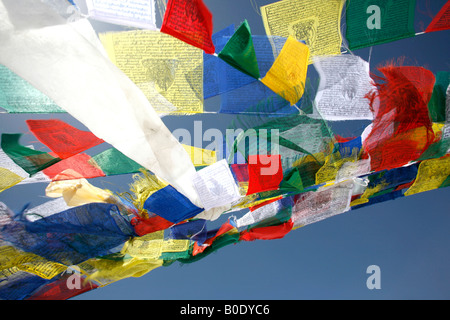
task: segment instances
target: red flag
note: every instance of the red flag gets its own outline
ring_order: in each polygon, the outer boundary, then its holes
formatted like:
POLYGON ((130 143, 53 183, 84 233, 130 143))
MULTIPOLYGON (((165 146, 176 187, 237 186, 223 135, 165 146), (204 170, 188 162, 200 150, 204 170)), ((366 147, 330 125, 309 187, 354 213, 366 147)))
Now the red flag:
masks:
POLYGON ((100 177, 104 177, 106 175, 102 170, 90 163, 91 157, 85 153, 81 153, 68 158, 63 160, 43 170, 44 174, 54 181, 64 180, 79 179, 83 178, 87 179, 100 177))
POLYGON ((363 148, 366 153, 365 157, 370 156, 372 170, 376 171, 393 169, 405 165, 410 162, 418 159, 434 140, 434 136, 427 106, 431 96, 435 80, 433 73, 426 69, 419 67, 402 67, 388 66, 379 69, 385 77, 373 77, 378 80, 376 84, 378 91, 368 95, 372 109, 374 113, 373 128, 363 144, 363 148))
POLYGON ((171 35, 191 45, 199 48, 210 54, 215 53, 215 48, 212 41, 213 27, 212 15, 202 0, 169 0, 167 6, 161 29, 161 32, 171 35))
POLYGON ((283 238, 284 236, 292 230, 293 226, 293 222, 291 220, 279 225, 266 227, 256 228, 250 230, 241 232, 239 240, 248 241, 253 241, 258 239, 261 240, 270 240, 283 238))
POLYGON ((153 215, 148 218, 142 218, 138 216, 132 218, 131 223, 135 231, 138 236, 143 236, 147 234, 166 229, 174 225, 175 224, 157 215, 153 215))
POLYGON ((248 188, 247 195, 255 193, 273 190, 278 190, 280 184, 283 178, 283 173, 281 163, 281 155, 250 155, 248 160, 249 184, 248 188))
POLYGON ((50 119, 46 120, 27 120, 26 122, 31 132, 35 135, 37 139, 57 154, 60 159, 65 159, 91 148, 104 142, 89 131, 82 131, 57 119, 50 119))
POLYGON ((450 29, 450 1, 447 1, 447 2, 438 13, 431 22, 425 31, 426 33, 430 32, 446 30, 446 29, 450 29))

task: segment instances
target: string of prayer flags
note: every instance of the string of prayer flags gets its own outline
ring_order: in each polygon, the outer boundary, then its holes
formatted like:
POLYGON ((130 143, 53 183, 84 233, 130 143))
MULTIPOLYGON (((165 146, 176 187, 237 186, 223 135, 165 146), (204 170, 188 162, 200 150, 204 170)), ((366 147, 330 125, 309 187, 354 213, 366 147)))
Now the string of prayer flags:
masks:
POLYGON ((152 194, 145 202, 144 207, 148 212, 156 214, 165 219, 173 223, 178 223, 190 218, 192 218, 204 210, 196 206, 174 188, 170 184, 152 194))
POLYGON ((26 120, 28 127, 37 139, 52 150, 59 158, 66 159, 78 154, 86 150, 103 143, 104 141, 98 138, 89 131, 82 131, 58 119, 47 119, 45 120, 26 120))
POLYGON ((425 30, 426 33, 445 30, 450 29, 450 1, 447 1, 425 30))
POLYGON ((347 54, 315 59, 314 65, 318 72, 320 77, 320 82, 317 94, 315 100, 316 108, 322 118, 326 120, 352 120, 363 119, 372 120, 373 118, 369 103, 365 96, 374 89, 369 73, 370 72, 369 63, 354 55, 347 54))
POLYGON ((156 30, 155 0, 110 0, 106 1, 100 0, 86 0, 86 4, 88 11, 88 15, 93 19, 110 23, 146 29, 156 30))
POLYGON ((169 0, 167 4, 166 10, 161 28, 161 32, 171 35, 193 46, 201 49, 208 54, 215 54, 215 48, 212 41, 213 27, 213 23, 212 14, 202 0, 169 0))
POLYGON ((261 81, 273 91, 288 101, 293 105, 297 103, 304 93, 310 50, 307 46, 290 36, 287 40, 280 53, 273 65, 261 81))
POLYGON ((49 154, 45 152, 32 149, 24 146, 19 143, 22 134, 1 134, 1 147, 5 154, 6 154, 19 166, 29 174, 31 175, 35 174, 52 165, 60 161, 60 158, 54 157, 49 154))
POLYGON ((339 0, 283 0, 261 7, 261 13, 265 29, 267 35, 275 35, 285 37, 291 36, 298 40, 304 41, 309 48, 311 53, 311 58, 307 63, 313 63, 312 58, 316 56, 336 55, 341 53, 342 36, 340 30, 340 23, 343 6, 345 1, 339 0))
POLYGON ((6 67, 0 64, 0 107, 4 109, 9 113, 62 113, 67 112, 58 106, 48 97, 19 76, 6 67))
POLYGON ((348 1, 346 7, 346 37, 349 49, 353 50, 389 42, 405 38, 412 37, 415 35, 414 23, 416 3, 416 0, 376 0, 374 1, 348 1))
POLYGON ((245 20, 229 40, 225 46, 218 55, 218 57, 242 72, 256 79, 260 79, 260 74, 254 46, 251 33, 250 27, 247 20, 245 20))

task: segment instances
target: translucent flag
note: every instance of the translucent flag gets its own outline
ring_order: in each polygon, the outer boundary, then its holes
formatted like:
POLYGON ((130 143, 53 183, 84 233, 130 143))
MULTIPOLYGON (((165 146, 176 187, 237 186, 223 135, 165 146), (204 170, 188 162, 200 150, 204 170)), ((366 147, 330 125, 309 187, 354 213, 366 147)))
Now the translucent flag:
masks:
POLYGON ((85 178, 87 179, 100 177, 104 177, 105 173, 98 167, 91 162, 92 158, 88 155, 84 153, 81 153, 65 159, 64 159, 53 165, 43 170, 43 173, 51 179, 55 181, 58 180, 67 180, 85 178))
POLYGON ((0 167, 0 192, 2 192, 7 189, 17 184, 26 178, 20 176, 13 172, 5 168, 0 167))
POLYGON ((213 33, 213 22, 212 15, 202 0, 169 0, 167 4, 166 10, 161 28, 161 32, 169 34, 189 44, 205 51, 206 53, 211 54, 215 53, 215 48, 211 38, 213 33))
POLYGON ((98 20, 116 24, 141 28, 156 30, 155 1, 153 0, 86 0, 86 4, 88 9, 88 13, 91 18, 98 20))
POLYGON ((59 158, 64 159, 68 158, 93 147, 103 143, 104 141, 96 137, 95 135, 88 131, 82 131, 58 119, 47 119, 45 120, 27 120, 26 122, 30 130, 38 140, 51 149, 59 158))
POLYGON ((328 187, 324 187, 315 192, 302 193, 296 201, 292 211, 292 220, 295 227, 303 226, 320 221, 324 219, 350 210, 350 204, 353 186, 353 181, 350 180, 334 185, 328 187))
POLYGON ((363 143, 364 152, 371 157, 371 169, 377 171, 385 169, 392 169, 418 159, 431 144, 435 138, 427 106, 432 94, 435 78, 430 71, 421 67, 397 67, 390 65, 378 69, 384 76, 376 78, 377 90, 370 96, 371 106, 374 111, 373 127, 363 143))
POLYGON ((304 92, 306 78, 310 51, 307 46, 290 36, 286 42, 282 50, 273 65, 261 81, 268 87, 276 93, 288 101, 293 105, 299 101, 304 92))
POLYGON ((7 66, 0 65, 0 107, 11 113, 62 113, 67 112, 58 106, 47 96, 34 87, 29 83, 6 67, 7 66))
POLYGON ((230 39, 218 55, 218 57, 242 72, 256 79, 260 79, 260 74, 254 46, 253 43, 250 27, 246 19, 230 39))
POLYGON ((317 110, 319 111, 321 117, 326 120, 340 120, 373 119, 373 115, 370 109, 369 100, 364 96, 374 89, 369 73, 370 71, 369 64, 357 56, 347 54, 316 59, 314 64, 320 76, 320 82, 315 101, 317 110))
POLYGON ((128 76, 142 91, 158 113, 163 114, 186 114, 201 113, 203 109, 203 67, 203 55, 201 51, 179 40, 161 32, 146 30, 132 31, 100 34, 100 38, 112 62, 128 76), (159 95, 163 96, 168 102, 161 101, 159 95), (185 75, 189 75, 188 80, 185 75))
POLYGON ((143 167, 114 148, 110 148, 92 157, 92 159, 97 166, 108 176, 132 173, 137 173, 143 167))
POLYGON ((425 31, 426 32, 440 31, 450 29, 450 1, 447 1, 436 16, 434 18, 429 25, 425 31))
POLYGON ((31 222, 21 213, 17 220, 10 216, 2 215, 2 238, 19 249, 68 266, 72 266, 92 258, 117 252, 117 246, 122 245, 131 237, 135 235, 127 219, 118 209, 117 205, 101 203, 93 203, 79 206, 31 222))
POLYGON ((437 72, 436 77, 436 81, 430 101, 428 104, 428 108, 430 113, 431 120, 434 122, 446 122, 446 91, 450 84, 450 72, 440 71, 442 72, 437 72))
POLYGON ((348 47, 352 50, 415 36, 414 21, 416 4, 416 0, 377 0, 375 1, 351 1, 347 2, 346 11, 346 38, 348 42, 348 47))
POLYGON ((313 63, 312 58, 316 56, 327 55, 335 55, 341 53, 341 48, 342 38, 340 30, 340 22, 343 5, 345 1, 339 0, 283 0, 261 7, 261 12, 264 25, 267 35, 275 35, 285 37, 292 36, 296 39, 305 41, 311 52, 311 58, 308 63, 313 63))
POLYGON ((221 206, 228 205, 240 198, 239 190, 226 160, 221 160, 221 161, 206 167, 198 171, 197 172, 194 178, 194 184, 204 207, 207 210, 221 206))
POLYGON ((52 156, 48 153, 28 148, 20 144, 19 141, 22 135, 20 134, 1 134, 1 147, 3 150, 12 160, 29 174, 31 175, 35 174, 44 169, 62 160, 52 156))

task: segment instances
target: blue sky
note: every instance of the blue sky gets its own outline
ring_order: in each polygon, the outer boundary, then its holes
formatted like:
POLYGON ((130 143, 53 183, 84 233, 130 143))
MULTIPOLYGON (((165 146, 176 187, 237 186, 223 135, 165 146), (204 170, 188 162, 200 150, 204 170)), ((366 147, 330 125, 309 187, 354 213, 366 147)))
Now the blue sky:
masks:
MULTIPOLYGON (((228 246, 195 263, 184 265, 176 264, 156 269, 140 278, 127 279, 84 294, 73 299, 141 299, 150 300, 189 299, 366 299, 450 299, 450 293, 450 240, 449 189, 445 188, 391 201, 348 212, 290 232, 285 238, 279 240, 246 242, 228 246), (365 284, 369 275, 365 272, 369 265, 378 265, 381 271, 381 289, 369 290, 365 284)), ((449 31, 441 31, 376 46, 371 50, 363 49, 353 52, 366 60, 370 59, 372 69, 382 62, 406 56, 405 64, 424 66, 434 72, 449 71, 449 31)), ((252 2, 259 6, 274 2, 257 0, 204 0, 213 14, 215 32, 233 23, 237 26, 246 18, 254 34, 265 34, 261 18, 252 6, 252 2)), ((0 194, 0 200, 16 210, 29 201, 36 205, 46 200, 43 196, 45 185, 17 186, 0 194)), ((209 127, 224 130, 232 120, 232 116, 217 114, 206 114, 189 117, 164 117, 164 121, 171 131, 182 127, 191 128, 194 121, 202 121, 205 130, 209 127)), ((32 118, 52 118, 56 115, 18 115, 2 114, 0 121, 1 132, 27 132, 25 120, 32 118)), ((427 26, 431 19, 423 11, 428 3, 434 15, 446 1, 430 1, 418 0, 416 27, 427 26)), ((106 188, 126 189, 130 176, 93 179, 93 185, 106 188)), ((338 134, 351 135, 354 130, 351 123, 332 124, 338 134)), ((217 110, 213 101, 207 101, 206 110, 217 110)), ((64 121, 75 123, 69 115, 57 115, 64 121)), ((94 23, 95 28, 105 28, 104 24, 94 23)))

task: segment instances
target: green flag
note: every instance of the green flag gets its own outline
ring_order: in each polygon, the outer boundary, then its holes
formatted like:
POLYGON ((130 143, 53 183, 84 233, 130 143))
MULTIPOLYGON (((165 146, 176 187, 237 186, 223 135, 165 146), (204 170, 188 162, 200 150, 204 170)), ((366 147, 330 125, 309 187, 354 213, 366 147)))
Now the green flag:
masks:
POLYGON ((0 108, 4 109, 9 113, 65 113, 65 111, 58 106, 48 97, 19 76, 3 65, 0 65, 0 108))
POLYGON ((248 22, 245 20, 229 40, 225 46, 218 55, 220 59, 221 59, 242 72, 254 78, 258 79, 260 78, 260 74, 250 29, 248 22))
POLYGON ((21 134, 1 134, 1 147, 6 154, 18 165, 28 173, 32 175, 60 161, 60 158, 56 158, 47 153, 22 146, 19 142, 21 134))
POLYGON ((414 21, 416 0, 353 0, 347 2, 346 17, 346 36, 349 48, 351 50, 367 47, 410 37, 415 36, 414 21))
POLYGON ((127 157, 115 148, 110 148, 92 157, 95 162, 107 176, 124 174, 133 173, 137 173, 143 167, 134 161, 127 157))
MULTIPOLYGON (((428 104, 428 108, 430 113, 431 120, 434 122, 446 122, 446 93, 447 89, 450 84, 450 72, 441 71, 436 74, 436 82, 433 91, 432 96, 428 104)), ((450 121, 448 118, 447 121, 450 121)))

